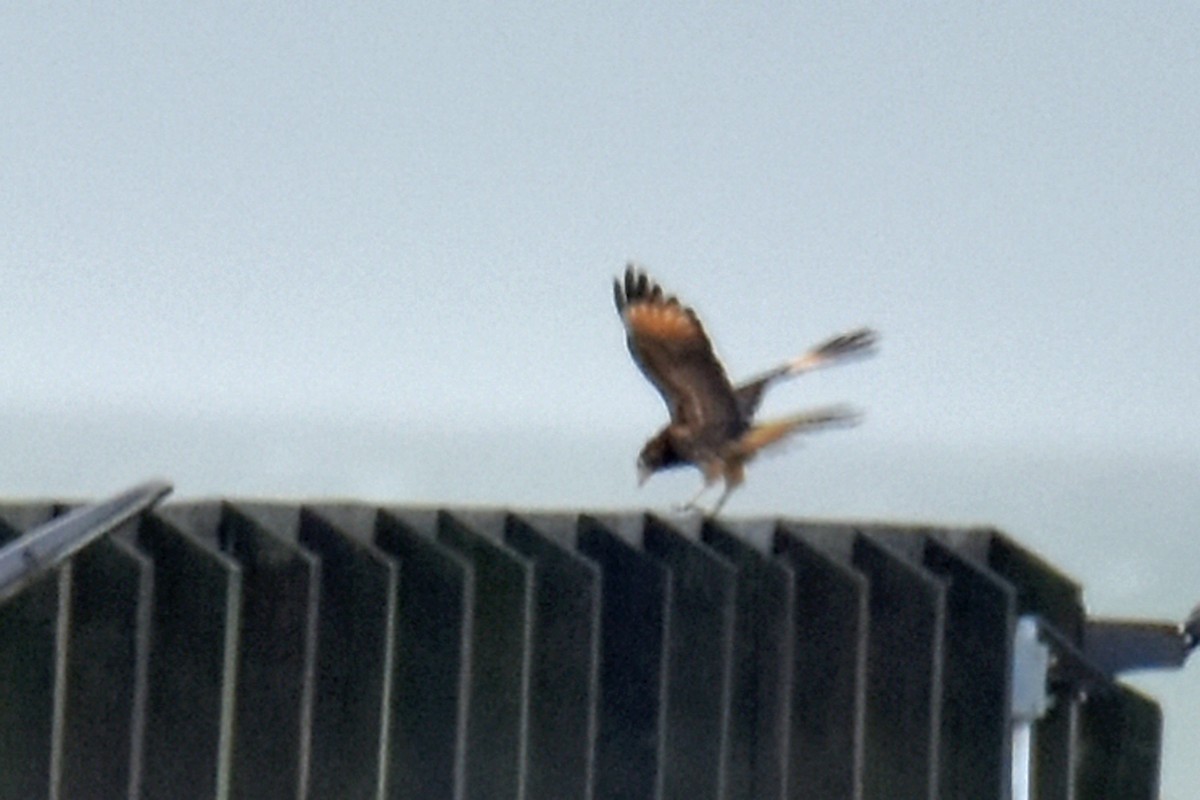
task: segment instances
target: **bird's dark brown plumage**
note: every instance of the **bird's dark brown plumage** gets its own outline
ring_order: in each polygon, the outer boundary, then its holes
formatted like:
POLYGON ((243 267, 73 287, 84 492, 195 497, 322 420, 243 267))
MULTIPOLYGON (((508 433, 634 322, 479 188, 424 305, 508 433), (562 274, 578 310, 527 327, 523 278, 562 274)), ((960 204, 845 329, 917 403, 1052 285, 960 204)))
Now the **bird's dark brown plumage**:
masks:
POLYGON ((723 478, 726 490, 714 508, 714 514, 743 479, 743 467, 759 450, 799 431, 854 423, 859 415, 840 406, 822 409, 756 425, 753 417, 767 388, 780 379, 872 352, 876 342, 875 332, 864 328, 832 338, 797 357, 738 386, 732 385, 694 311, 666 292, 644 272, 630 263, 621 279, 614 280, 614 301, 626 327, 628 348, 639 368, 660 393, 668 409, 671 421, 644 445, 638 461, 643 480, 657 470, 693 464, 704 473, 706 487, 723 478))

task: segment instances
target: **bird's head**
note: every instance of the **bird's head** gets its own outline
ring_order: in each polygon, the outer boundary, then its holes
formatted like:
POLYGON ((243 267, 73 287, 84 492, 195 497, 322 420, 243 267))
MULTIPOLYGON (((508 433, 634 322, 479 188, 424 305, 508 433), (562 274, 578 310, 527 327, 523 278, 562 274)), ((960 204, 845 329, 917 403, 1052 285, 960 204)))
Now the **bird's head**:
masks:
POLYGON ((687 464, 678 454, 672 445, 667 431, 664 430, 653 438, 647 441, 640 453, 637 461, 638 483, 639 487, 644 484, 652 474, 661 470, 687 464))

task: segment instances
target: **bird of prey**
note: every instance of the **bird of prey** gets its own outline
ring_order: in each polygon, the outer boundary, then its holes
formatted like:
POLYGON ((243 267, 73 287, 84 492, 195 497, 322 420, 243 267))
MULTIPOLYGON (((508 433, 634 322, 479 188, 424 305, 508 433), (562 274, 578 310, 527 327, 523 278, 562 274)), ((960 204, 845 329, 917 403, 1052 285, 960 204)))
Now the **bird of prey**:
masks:
POLYGON ((878 337, 872 329, 862 328, 834 337, 764 373, 736 386, 730 382, 695 312, 667 294, 646 273, 630 263, 622 279, 614 279, 614 299, 626 330, 628 347, 639 368, 660 393, 668 409, 670 422, 643 445, 637 464, 640 485, 656 471, 689 465, 700 469, 704 482, 699 492, 683 508, 698 509, 698 500, 721 479, 725 488, 710 513, 716 514, 744 479, 744 467, 760 450, 799 432, 853 425, 860 414, 843 406, 817 408, 775 420, 756 422, 754 417, 767 388, 783 379, 873 353, 878 337))

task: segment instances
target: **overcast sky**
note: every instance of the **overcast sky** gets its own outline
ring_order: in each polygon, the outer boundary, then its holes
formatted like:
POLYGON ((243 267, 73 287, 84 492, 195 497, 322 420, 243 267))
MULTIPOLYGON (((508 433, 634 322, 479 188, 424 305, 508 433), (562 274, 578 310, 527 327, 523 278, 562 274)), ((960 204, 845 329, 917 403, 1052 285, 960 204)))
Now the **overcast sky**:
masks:
POLYGON ((607 284, 626 259, 637 259, 702 312, 732 373, 754 372, 829 332, 865 322, 883 330, 887 356, 835 389, 869 399, 874 435, 1077 445, 1197 446, 1199 394, 1200 116, 1200 11, 1195 6, 927 7, 923 10, 747 4, 721 10, 676 4, 575 7, 461 5, 426 11, 348 6, 296 14, 242 4, 109 7, 15 6, 0 12, 0 178, 5 376, 0 406, 85 410, 99 404, 173 411, 351 414, 456 427, 547 422, 569 428, 653 424, 661 412, 627 361, 607 284))
MULTIPOLYGON (((0 13, 0 411, 86 422, 111 411, 172 419, 342 420, 439 433, 542 430, 558 435, 609 436, 622 487, 631 487, 635 450, 664 417, 658 400, 628 359, 608 283, 633 258, 699 311, 733 375, 754 373, 835 331, 870 323, 884 335, 879 358, 774 393, 767 413, 842 399, 864 407, 868 424, 847 435, 837 463, 916 445, 1014 454, 1037 461, 1171 457, 1176 481, 1200 484, 1200 145, 1200 6, 1169 4, 683 4, 340 4, 297 12, 272 4, 8 4, 0 13)), ((1101 494, 1114 505, 1086 509, 1105 520, 1129 514, 1120 475, 1101 494)), ((1175 528, 1177 563, 1200 563, 1198 539, 1175 528)), ((1200 592, 1176 583, 1166 600, 1182 614, 1200 592)), ((1013 533, 1057 557, 1068 551, 1026 529, 1013 533)), ((1100 593, 1119 563, 1080 576, 1100 593)), ((1197 517, 1173 492, 1172 524, 1197 517)), ((1141 493, 1139 508, 1161 510, 1160 494, 1141 493)), ((1150 576, 1173 559, 1162 555, 1139 567, 1150 576)), ((821 445, 806 451, 803 464, 821 464, 821 445)), ((780 476, 792 455, 762 470, 780 476)))

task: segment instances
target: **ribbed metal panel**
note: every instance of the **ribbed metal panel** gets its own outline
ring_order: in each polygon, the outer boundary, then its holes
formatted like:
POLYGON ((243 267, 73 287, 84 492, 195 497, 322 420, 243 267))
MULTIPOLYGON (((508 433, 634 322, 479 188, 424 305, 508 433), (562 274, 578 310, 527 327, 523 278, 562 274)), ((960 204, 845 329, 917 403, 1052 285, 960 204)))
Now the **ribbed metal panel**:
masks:
POLYGON ((112 538, 99 541, 73 558, 70 615, 66 648, 64 726, 62 738, 61 798, 125 798, 136 795, 142 765, 151 615, 153 608, 153 567, 151 559, 124 540, 112 538))
POLYGON ((229 797, 234 729, 234 699, 238 686, 239 636, 242 611, 242 572, 235 560, 201 538, 176 528, 159 516, 146 516, 138 523, 133 541, 154 563, 154 591, 150 619, 143 754, 144 765, 140 783, 143 798, 177 797, 181 800, 229 797))
MULTIPOLYGON (((0 800, 24 800, 51 796, 52 782, 57 783, 55 756, 61 741, 61 732, 54 722, 63 694, 59 681, 59 664, 65 664, 66 648, 58 646, 61 631, 68 626, 71 573, 70 568, 44 575, 0 608, 0 705, 0 800)), ((10 542, 24 532, 52 517, 57 509, 51 504, 31 504, 27 506, 0 507, 0 544, 10 542)))
POLYGON ((375 528, 375 543, 402 564, 398 596, 394 686, 389 736, 391 751, 389 798, 443 797, 452 800, 465 799, 467 724, 469 716, 475 597, 475 572, 470 563, 448 547, 417 531, 414 518, 380 511, 375 528))
POLYGON ((666 689, 671 599, 668 570, 631 543, 589 516, 580 519, 577 545, 581 553, 598 564, 602 575, 597 737, 594 788, 596 798, 661 798, 664 783, 667 707, 666 689))
POLYGON ((939 787, 941 800, 973 800, 980 797, 1004 797, 1009 793, 1011 776, 1009 732, 1011 705, 1009 686, 1012 668, 1012 624, 1016 611, 1015 591, 994 573, 938 540, 927 538, 920 556, 924 566, 946 586, 943 646, 939 787))
POLYGON ((734 595, 734 629, 729 720, 727 730, 725 800, 779 800, 786 796, 795 632, 795 576, 789 567, 712 521, 704 525, 702 539, 736 569, 734 595))
POLYGON ((597 717, 597 702, 601 623, 600 612, 601 573, 595 564, 519 517, 510 516, 505 520, 504 540, 533 565, 533 581, 525 794, 526 800, 589 800, 592 796, 597 717))
POLYGON ((492 537, 476 531, 449 513, 438 514, 434 536, 472 566, 475 579, 472 604, 468 611, 471 622, 469 697, 466 746, 465 797, 475 800, 497 797, 523 797, 529 699, 529 676, 532 602, 532 567, 528 560, 506 545, 497 531, 492 537))
POLYGON ((712 800, 719 800, 725 793, 735 614, 736 570, 724 558, 701 542, 688 538, 658 519, 650 518, 643 529, 643 550, 667 571, 670 587, 670 625, 667 639, 666 712, 664 736, 663 796, 712 800))
MULTIPOLYGON (((170 504, 131 521, 0 603, 0 800, 184 799, 409 800, 1006 800, 1011 793, 1013 635, 1019 615, 1036 614, 1068 646, 1080 647, 1086 624, 1080 586, 998 532, 778 520, 698 520, 636 515, 513 514, 478 510, 216 501, 170 504)), ((1041 800, 1148 799, 1156 797, 1161 728, 1158 706, 1121 685, 1060 670, 1051 676, 1057 702, 1036 724, 1033 781, 1041 800)), ((61 507, 34 503, 0 506, 0 544, 51 518, 61 507)))
POLYGON ((788 798, 862 798, 864 783, 864 740, 867 700, 868 633, 869 629, 868 586, 864 576, 851 566, 848 547, 835 549, 807 536, 795 526, 789 525, 777 529, 773 550, 790 565, 793 575, 794 608, 788 754, 786 761, 788 798))

